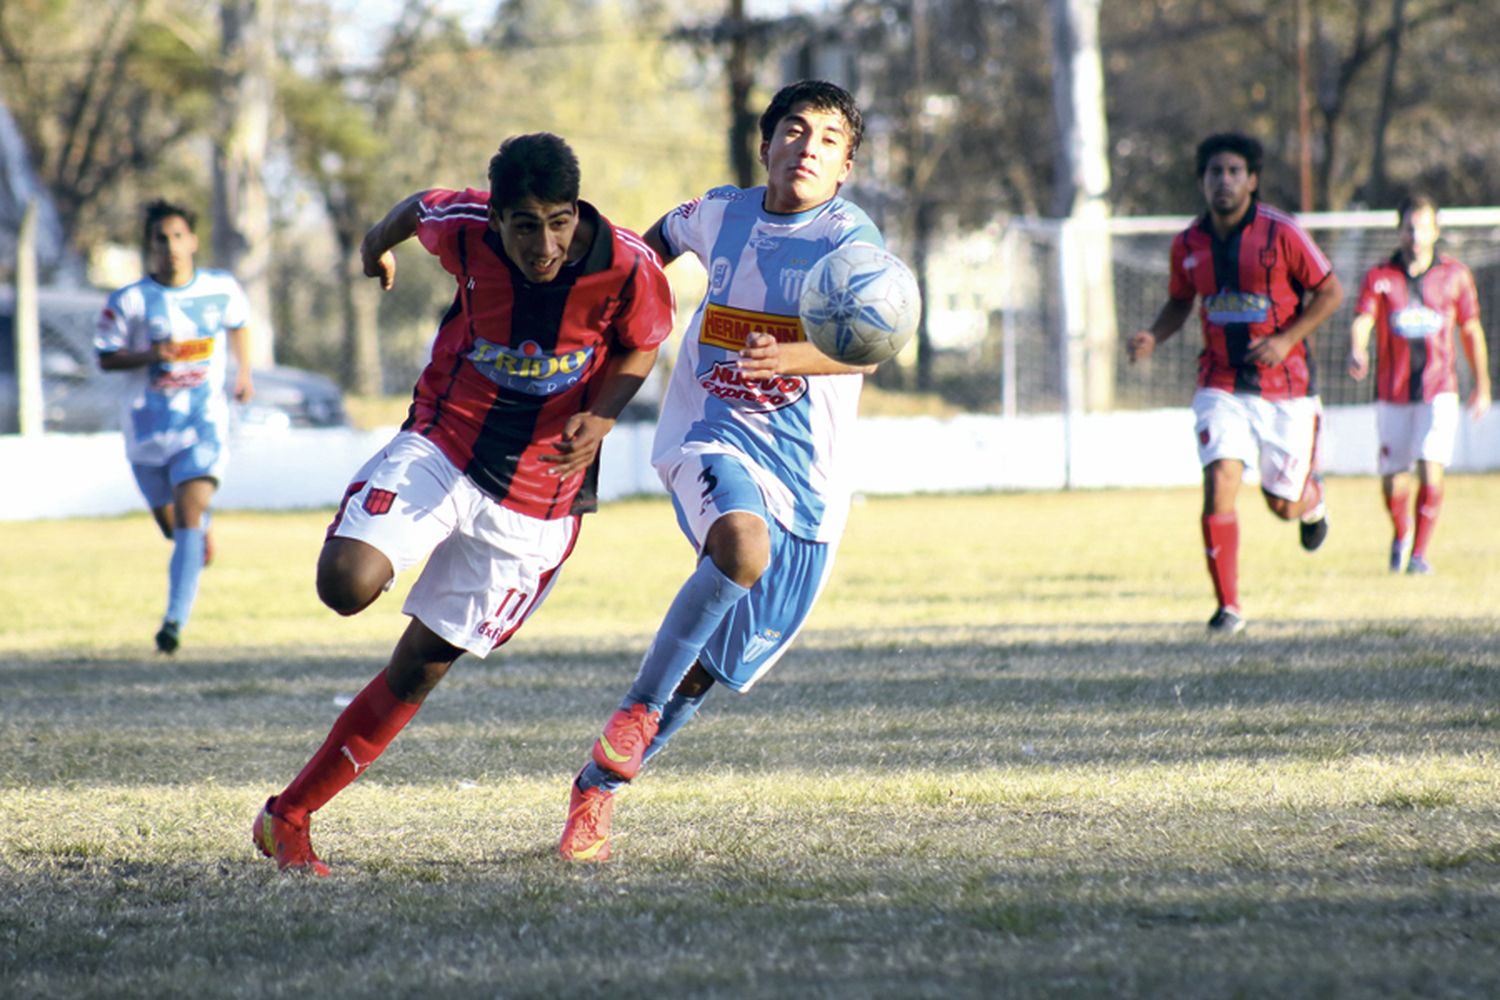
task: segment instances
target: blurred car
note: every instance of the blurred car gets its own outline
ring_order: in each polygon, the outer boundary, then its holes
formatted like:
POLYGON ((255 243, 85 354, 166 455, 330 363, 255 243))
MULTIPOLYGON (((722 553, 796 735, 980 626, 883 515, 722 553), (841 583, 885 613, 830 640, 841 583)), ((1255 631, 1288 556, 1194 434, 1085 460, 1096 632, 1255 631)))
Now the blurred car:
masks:
MULTIPOLYGON (((131 380, 99 370, 93 344, 96 323, 108 294, 93 288, 40 288, 38 292, 44 428, 48 432, 81 433, 119 430, 123 399, 131 380)), ((331 380, 314 372, 283 366, 254 369, 255 397, 247 404, 230 403, 232 421, 246 428, 309 427, 336 427, 349 425, 342 390, 331 380)), ((13 288, 0 286, 0 434, 18 431, 18 402, 15 349, 15 298, 13 288)))

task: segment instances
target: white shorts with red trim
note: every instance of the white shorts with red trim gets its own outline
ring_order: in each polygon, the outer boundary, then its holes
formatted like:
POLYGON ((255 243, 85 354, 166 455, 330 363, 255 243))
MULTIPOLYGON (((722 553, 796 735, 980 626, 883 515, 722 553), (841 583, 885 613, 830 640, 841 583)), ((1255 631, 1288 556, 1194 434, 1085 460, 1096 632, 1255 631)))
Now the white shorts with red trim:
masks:
POLYGON ((1397 403, 1379 401, 1376 406, 1377 428, 1380 445, 1378 469, 1380 475, 1387 476, 1411 470, 1417 461, 1429 461, 1446 467, 1452 461, 1459 420, 1460 409, 1457 392, 1437 394, 1431 402, 1397 403))
POLYGON ((328 535, 360 540, 384 553, 397 573, 428 559, 402 609, 448 642, 482 658, 507 640, 543 602, 577 539, 579 516, 542 520, 505 508, 483 492, 425 437, 402 431, 355 474, 328 535))
POLYGON ((1237 460, 1258 470, 1262 491, 1293 502, 1300 500, 1310 474, 1315 471, 1322 404, 1316 396, 1274 402, 1249 393, 1232 393, 1216 389, 1198 389, 1194 395, 1193 408, 1200 464, 1206 467, 1215 460, 1237 460))

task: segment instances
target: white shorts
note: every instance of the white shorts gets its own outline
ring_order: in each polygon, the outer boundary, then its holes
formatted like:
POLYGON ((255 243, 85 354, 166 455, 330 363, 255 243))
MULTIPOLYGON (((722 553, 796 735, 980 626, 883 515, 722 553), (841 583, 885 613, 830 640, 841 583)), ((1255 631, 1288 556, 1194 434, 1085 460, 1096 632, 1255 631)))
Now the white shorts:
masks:
POLYGON ((1440 393, 1429 403, 1395 403, 1380 401, 1376 405, 1377 428, 1380 445, 1378 468, 1379 475, 1388 476, 1410 470, 1419 461, 1430 461, 1446 467, 1452 461, 1460 414, 1458 395, 1454 393, 1440 393))
POLYGON ((328 536, 361 540, 384 553, 398 574, 428 558, 402 609, 448 642, 482 658, 507 640, 543 602, 576 541, 580 519, 577 515, 553 520, 538 519, 503 507, 482 491, 425 437, 402 431, 354 475, 328 536))
POLYGON ((1193 398, 1193 408, 1200 464, 1205 467, 1217 460, 1237 460, 1258 470, 1262 491, 1293 502, 1301 498, 1309 475, 1315 470, 1321 414, 1321 402, 1316 396, 1271 402, 1260 397, 1214 389, 1198 389, 1193 398))

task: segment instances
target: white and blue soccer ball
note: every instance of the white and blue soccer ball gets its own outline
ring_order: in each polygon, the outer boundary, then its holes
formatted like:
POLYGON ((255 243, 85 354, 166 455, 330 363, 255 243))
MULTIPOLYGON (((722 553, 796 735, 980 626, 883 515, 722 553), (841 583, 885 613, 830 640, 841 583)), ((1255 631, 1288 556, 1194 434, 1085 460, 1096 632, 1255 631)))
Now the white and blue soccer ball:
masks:
POLYGON ((914 275, 901 259, 874 244, 860 242, 842 245, 817 261, 806 275, 799 301, 800 321, 808 338, 828 357, 853 366, 881 363, 897 354, 914 335, 920 318, 920 293, 914 275))

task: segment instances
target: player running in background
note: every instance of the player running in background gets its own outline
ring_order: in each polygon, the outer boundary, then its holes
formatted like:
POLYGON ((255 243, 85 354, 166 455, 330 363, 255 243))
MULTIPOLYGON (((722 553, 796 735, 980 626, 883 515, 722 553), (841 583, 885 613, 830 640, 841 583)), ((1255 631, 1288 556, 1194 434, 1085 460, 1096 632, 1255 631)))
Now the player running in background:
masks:
POLYGON ((1435 200, 1419 193, 1405 198, 1397 209, 1400 247, 1390 259, 1370 269, 1364 277, 1353 320, 1348 370, 1359 381, 1368 373, 1370 332, 1376 331, 1379 362, 1376 383, 1379 472, 1393 527, 1389 568, 1400 572, 1408 544, 1411 548, 1405 571, 1413 575, 1433 572, 1426 553, 1443 499, 1445 466, 1451 462, 1458 422, 1458 383, 1454 332, 1459 330, 1475 385, 1468 401, 1469 414, 1476 421, 1483 417, 1492 402, 1487 352, 1473 276, 1465 265, 1435 250, 1440 234, 1435 200), (1416 465, 1418 483, 1413 534, 1412 467, 1416 465))
POLYGON ((97 323, 95 343, 101 369, 125 373, 133 382, 121 417, 126 450, 137 484, 164 536, 173 542, 166 611, 154 639, 158 650, 169 655, 178 648, 197 596, 200 571, 209 559, 208 523, 210 505, 226 465, 229 412, 225 388, 228 352, 233 351, 237 367, 234 395, 241 403, 253 396, 247 298, 237 281, 226 271, 196 268, 195 212, 159 199, 146 206, 144 233, 148 275, 112 293, 97 323))
POLYGON ((294 780, 265 804, 253 827, 254 844, 282 868, 329 873, 309 844, 309 817, 368 767, 407 723, 462 652, 482 657, 509 639, 545 599, 577 539, 581 515, 595 509, 599 445, 653 366, 657 347, 671 332, 672 294, 655 253, 634 234, 614 226, 579 197, 580 169, 573 152, 561 138, 543 133, 508 138, 489 165, 490 191, 429 189, 402 200, 366 234, 361 249, 365 273, 392 288, 396 265, 391 249, 414 234, 456 280, 455 300, 442 319, 429 363, 417 380, 410 414, 395 438, 354 476, 317 561, 319 598, 342 615, 357 614, 392 584, 396 573, 428 560, 403 609, 412 618, 385 667, 339 716, 326 740, 294 780))
POLYGON ((1133 334, 1126 345, 1131 362, 1143 360, 1182 327, 1198 298, 1204 340, 1193 407, 1200 462, 1204 466, 1202 524, 1208 568, 1219 606, 1207 625, 1213 634, 1236 634, 1246 625, 1238 595, 1239 530, 1235 503, 1246 462, 1257 462, 1263 495, 1270 510, 1283 520, 1299 519, 1301 546, 1315 551, 1327 537, 1328 524, 1316 454, 1321 413, 1308 338, 1339 306, 1343 290, 1326 257, 1289 214, 1259 201, 1258 189, 1263 157, 1259 141, 1235 132, 1209 135, 1197 148, 1196 169, 1208 211, 1172 240, 1168 298, 1150 328, 1133 334))
POLYGON ((800 629, 829 574, 851 501, 841 438, 856 416, 863 369, 832 362, 806 340, 797 315, 801 282, 813 262, 837 246, 858 240, 883 245, 883 237, 861 209, 838 196, 862 138, 862 117, 850 94, 831 83, 806 80, 781 89, 761 117, 760 161, 768 172, 764 187, 719 187, 666 213, 645 236, 667 262, 691 252, 708 271, 709 289, 686 331, 665 398, 653 450, 653 464, 671 493, 679 524, 697 554, 696 567, 672 602, 630 688, 593 747, 592 759, 574 779, 560 853, 572 861, 603 861, 610 855, 610 825, 615 793, 691 718, 716 682, 742 693, 777 662, 800 629))

